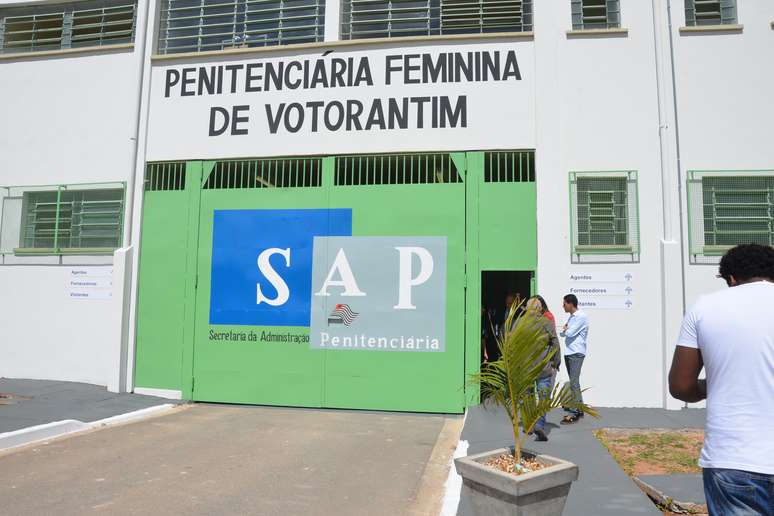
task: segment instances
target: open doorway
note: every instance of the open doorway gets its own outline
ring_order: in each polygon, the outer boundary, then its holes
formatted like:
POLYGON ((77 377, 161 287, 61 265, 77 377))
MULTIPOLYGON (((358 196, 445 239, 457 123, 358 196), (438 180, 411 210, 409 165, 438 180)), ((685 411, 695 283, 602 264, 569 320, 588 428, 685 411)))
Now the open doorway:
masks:
POLYGON ((515 299, 525 299, 531 296, 533 271, 482 271, 481 282, 481 362, 498 360, 500 354, 497 344, 497 337, 502 330, 509 305, 515 299))

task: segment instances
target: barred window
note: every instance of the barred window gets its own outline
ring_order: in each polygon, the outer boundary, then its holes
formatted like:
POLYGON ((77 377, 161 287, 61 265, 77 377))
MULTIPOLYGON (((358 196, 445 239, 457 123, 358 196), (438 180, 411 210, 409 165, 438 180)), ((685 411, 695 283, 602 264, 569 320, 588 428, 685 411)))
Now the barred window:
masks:
POLYGON ((624 171, 622 172, 577 172, 571 174, 572 228, 573 245, 572 250, 574 262, 591 261, 633 261, 639 258, 639 233, 636 171, 624 171))
POLYGON ((737 24, 736 0, 685 0, 685 8, 686 26, 716 25, 737 24))
POLYGON ((188 52, 215 51, 233 48, 259 47, 300 43, 318 42, 324 39, 325 0, 168 0, 162 4, 158 51, 161 54, 188 52))
POLYGON ((5 201, 17 201, 3 209, 2 234, 3 248, 1 252, 58 254, 73 253, 86 254, 107 252, 111 253, 120 246, 122 241, 124 202, 124 187, 122 183, 62 186, 55 189, 39 187, 9 187, 5 201))
POLYGON ((532 31, 532 0, 343 0, 342 9, 342 39, 384 38, 406 36, 514 32, 525 32, 532 31))
POLYGON ((689 172, 688 188, 689 202, 690 251, 693 263, 713 263, 730 248, 740 244, 755 243, 765 245, 774 245, 774 171, 764 171, 752 173, 706 172, 689 172))
POLYGON ((336 157, 335 174, 335 186, 389 185, 424 184, 462 183, 463 179, 453 155, 444 153, 435 153, 431 154, 397 154, 375 155, 360 155, 336 157))
POLYGON ((620 27, 620 11, 619 0, 571 0, 572 30, 612 29, 620 27))
POLYGON ((66 4, 39 6, 12 7, 0 9, 0 53, 13 53, 103 46, 108 45, 133 43, 136 21, 137 2, 127 3, 125 1, 101 0, 66 4))

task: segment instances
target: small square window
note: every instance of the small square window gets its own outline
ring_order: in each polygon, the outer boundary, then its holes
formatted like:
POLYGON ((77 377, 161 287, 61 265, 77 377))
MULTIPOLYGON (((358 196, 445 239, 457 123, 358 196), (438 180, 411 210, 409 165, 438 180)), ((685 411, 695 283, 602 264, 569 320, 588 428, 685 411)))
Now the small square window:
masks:
POLYGON ((571 0, 572 28, 576 30, 613 29, 620 28, 620 9, 619 0, 571 0))
POLYGON ((737 23, 737 19, 736 0, 685 0, 685 17, 687 26, 726 25, 732 25, 737 23))
POLYGON ((574 263, 591 262, 630 262, 639 260, 639 238, 636 173, 632 170, 623 172, 575 172, 570 175, 572 226, 572 258, 574 263))

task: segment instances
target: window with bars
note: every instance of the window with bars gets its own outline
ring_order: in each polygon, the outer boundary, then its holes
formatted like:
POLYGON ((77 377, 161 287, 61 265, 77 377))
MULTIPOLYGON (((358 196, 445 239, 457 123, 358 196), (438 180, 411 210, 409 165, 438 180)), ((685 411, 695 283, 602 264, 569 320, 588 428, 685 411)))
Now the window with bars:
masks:
POLYGON ((582 30, 605 29, 620 28, 620 9, 619 0, 571 0, 571 6, 572 26, 573 30, 582 30))
POLYGON ((535 174, 534 151, 496 151, 492 152, 485 152, 484 157, 484 182, 535 182, 535 174))
POLYGON ((186 166, 185 162, 159 162, 155 163, 148 163, 146 167, 144 187, 145 191, 176 191, 185 190, 185 170, 186 166))
POLYGON ((160 54, 187 52, 215 51, 233 48, 259 47, 323 41, 324 34, 325 0, 168 0, 162 3, 158 50, 160 54))
POLYGON ((28 191, 23 194, 22 209, 21 237, 18 252, 41 251, 57 253, 72 252, 111 252, 121 246, 124 199, 124 188, 96 189, 70 189, 62 187, 56 190, 38 191, 28 191))
POLYGON ((695 263, 707 262, 713 263, 726 251, 735 245, 751 243, 774 246, 774 171, 762 171, 752 173, 690 172, 688 181, 690 241, 691 256, 695 263))
POLYGON ((89 1, 73 4, 61 4, 0 9, 0 53, 13 53, 103 46, 108 45, 133 43, 136 21, 137 2, 131 3, 111 1, 89 1))
POLYGON ((532 0, 342 0, 342 39, 388 38, 390 37, 509 32, 532 32, 532 0))
POLYGON ((737 17, 736 0, 685 0, 685 8, 686 26, 693 26, 716 25, 737 24, 737 17))
POLYGON ((335 173, 335 186, 341 186, 420 184, 462 183, 463 179, 453 158, 450 154, 434 153, 432 154, 397 154, 377 155, 343 156, 336 158, 335 173))
POLYGON ((573 172, 570 177, 572 231, 572 252, 574 261, 589 261, 593 259, 605 262, 604 256, 616 261, 632 261, 638 259, 639 251, 639 235, 636 172, 632 171, 610 172, 573 172), (594 256, 584 260, 584 256, 594 256))
POLYGON ((273 188, 301 188, 320 187, 322 183, 322 158, 281 158, 279 159, 268 159, 233 161, 218 161, 206 181, 203 188, 207 190, 220 189, 273 188))

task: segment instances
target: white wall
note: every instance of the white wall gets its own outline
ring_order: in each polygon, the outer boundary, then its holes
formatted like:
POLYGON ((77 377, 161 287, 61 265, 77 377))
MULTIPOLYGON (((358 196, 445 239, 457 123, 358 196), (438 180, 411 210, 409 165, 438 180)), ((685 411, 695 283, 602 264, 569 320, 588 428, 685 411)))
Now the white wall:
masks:
POLYGON ((590 320, 589 347, 581 378, 583 386, 590 389, 585 395, 585 401, 598 406, 663 406, 663 344, 660 326, 660 239, 662 235, 661 182, 653 26, 651 4, 640 0, 621 0, 622 27, 628 29, 628 35, 569 37, 565 33, 571 26, 569 2, 538 2, 535 11, 537 150, 536 160, 538 195, 538 286, 561 325, 566 319, 560 303, 569 286, 569 272, 606 271, 632 274, 633 306, 630 310, 586 310, 590 320), (568 177, 569 171, 601 171, 638 170, 641 246, 640 263, 571 265, 568 177))
MULTIPOLYGON (((0 266, 0 326, 2 333, 0 340, 0 377, 64 380, 108 385, 113 367, 111 359, 116 330, 120 329, 121 299, 72 299, 68 293, 72 266, 17 265, 0 266)), ((102 266, 95 269, 110 270, 113 266, 102 266)))
MULTIPOLYGON (((770 24, 774 19, 774 3, 763 0, 738 0, 738 22, 744 26, 742 33, 699 33, 681 34, 678 28, 684 25, 684 11, 674 9, 673 37, 674 41, 678 114, 683 182, 689 170, 774 169, 774 145, 772 141, 772 122, 774 118, 774 103, 771 92, 774 81, 774 68, 771 64, 774 53, 774 31, 770 24)), ((713 276, 717 273, 717 265, 690 265, 686 254, 686 300, 689 307, 699 296, 725 287, 724 283, 713 276)))
MULTIPOLYGON (((88 52, 34 57, 22 55, 0 60, 0 98, 4 99, 0 128, 0 186, 35 186, 92 182, 128 182, 133 174, 133 159, 139 80, 138 56, 133 49, 97 50, 88 52)), ((107 300, 73 300, 67 297, 67 278, 72 264, 112 264, 112 256, 23 257, 6 255, 0 258, 0 326, 4 334, 0 342, 0 376, 79 381, 105 385, 115 381, 114 346, 121 330, 122 298, 107 300)), ((138 15, 142 18, 144 1, 139 3, 138 15)))

